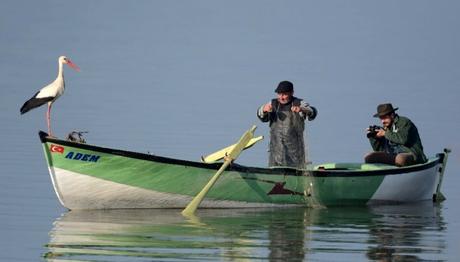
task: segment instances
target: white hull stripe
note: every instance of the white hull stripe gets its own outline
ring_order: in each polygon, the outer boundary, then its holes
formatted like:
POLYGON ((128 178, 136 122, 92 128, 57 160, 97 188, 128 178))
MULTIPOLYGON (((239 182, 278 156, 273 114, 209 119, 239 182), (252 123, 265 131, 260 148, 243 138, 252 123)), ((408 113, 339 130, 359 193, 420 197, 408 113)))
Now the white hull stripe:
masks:
MULTIPOLYGON (((54 167, 50 167, 50 173, 54 187, 60 201, 64 206, 70 209, 113 209, 136 208, 184 208, 192 200, 191 196, 176 194, 159 192, 122 184, 85 175, 54 167)), ((256 203, 222 200, 210 200, 205 199, 199 206, 203 208, 243 208, 262 207, 289 206, 285 204, 256 203)))
POLYGON ((401 175, 386 176, 377 190, 372 197, 370 201, 386 201, 409 202, 425 200, 431 200, 435 191, 435 188, 437 184, 438 172, 434 169, 438 169, 438 165, 434 166, 434 167, 424 170, 401 175))

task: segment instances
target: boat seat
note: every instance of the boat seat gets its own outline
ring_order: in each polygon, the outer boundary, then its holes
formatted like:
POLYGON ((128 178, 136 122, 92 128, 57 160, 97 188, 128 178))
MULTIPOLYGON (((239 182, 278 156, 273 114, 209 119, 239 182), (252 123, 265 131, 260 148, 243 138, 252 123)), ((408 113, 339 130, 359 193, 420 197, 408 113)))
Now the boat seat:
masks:
POLYGON ((326 164, 322 164, 314 166, 314 170, 352 170, 361 171, 377 170, 394 168, 396 167, 392 165, 373 163, 324 163, 326 164))

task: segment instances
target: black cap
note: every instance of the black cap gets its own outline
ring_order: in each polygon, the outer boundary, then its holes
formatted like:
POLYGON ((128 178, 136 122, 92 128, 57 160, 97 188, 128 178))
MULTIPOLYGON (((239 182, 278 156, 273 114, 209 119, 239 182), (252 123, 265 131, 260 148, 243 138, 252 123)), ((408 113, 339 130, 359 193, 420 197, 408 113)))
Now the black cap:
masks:
POLYGON ((289 81, 281 81, 278 86, 275 90, 276 93, 293 92, 293 84, 289 81))

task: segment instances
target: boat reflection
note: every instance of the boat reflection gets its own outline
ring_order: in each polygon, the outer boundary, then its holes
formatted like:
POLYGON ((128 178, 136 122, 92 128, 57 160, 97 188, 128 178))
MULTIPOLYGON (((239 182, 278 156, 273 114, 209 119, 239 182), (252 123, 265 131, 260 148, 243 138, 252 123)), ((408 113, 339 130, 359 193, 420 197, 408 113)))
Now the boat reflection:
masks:
POLYGON ((446 260, 441 258, 443 252, 446 248, 445 234, 446 226, 442 219, 440 206, 428 202, 420 205, 392 206, 385 206, 377 208, 374 213, 378 215, 369 226, 369 241, 370 246, 366 254, 369 259, 380 261, 415 261, 424 260, 435 261, 446 260))
POLYGON ((179 210, 117 210, 95 211, 74 211, 66 212, 56 220, 50 234, 50 240, 47 246, 48 251, 44 256, 48 260, 110 261, 195 260, 199 261, 210 260, 245 261, 262 259, 274 261, 287 260, 294 261, 311 260, 361 260, 366 259, 384 261, 430 259, 438 259, 446 247, 445 228, 439 207, 429 202, 410 206, 385 206, 361 208, 349 208, 309 209, 298 208, 238 210, 231 209, 219 210, 200 210, 196 219, 190 219, 182 217, 179 210))

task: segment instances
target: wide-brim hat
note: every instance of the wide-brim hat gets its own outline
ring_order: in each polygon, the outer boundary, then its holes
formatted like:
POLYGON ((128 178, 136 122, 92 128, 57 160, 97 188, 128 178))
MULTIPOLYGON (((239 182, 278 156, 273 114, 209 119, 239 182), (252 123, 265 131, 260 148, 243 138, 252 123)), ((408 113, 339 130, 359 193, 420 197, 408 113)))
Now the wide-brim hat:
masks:
POLYGON ((293 83, 289 81, 281 81, 278 86, 275 90, 276 93, 280 93, 293 92, 293 83))
POLYGON ((390 103, 386 103, 384 104, 379 104, 377 107, 377 113, 372 116, 376 117, 380 117, 392 113, 399 109, 397 108, 393 108, 392 104, 390 103))

